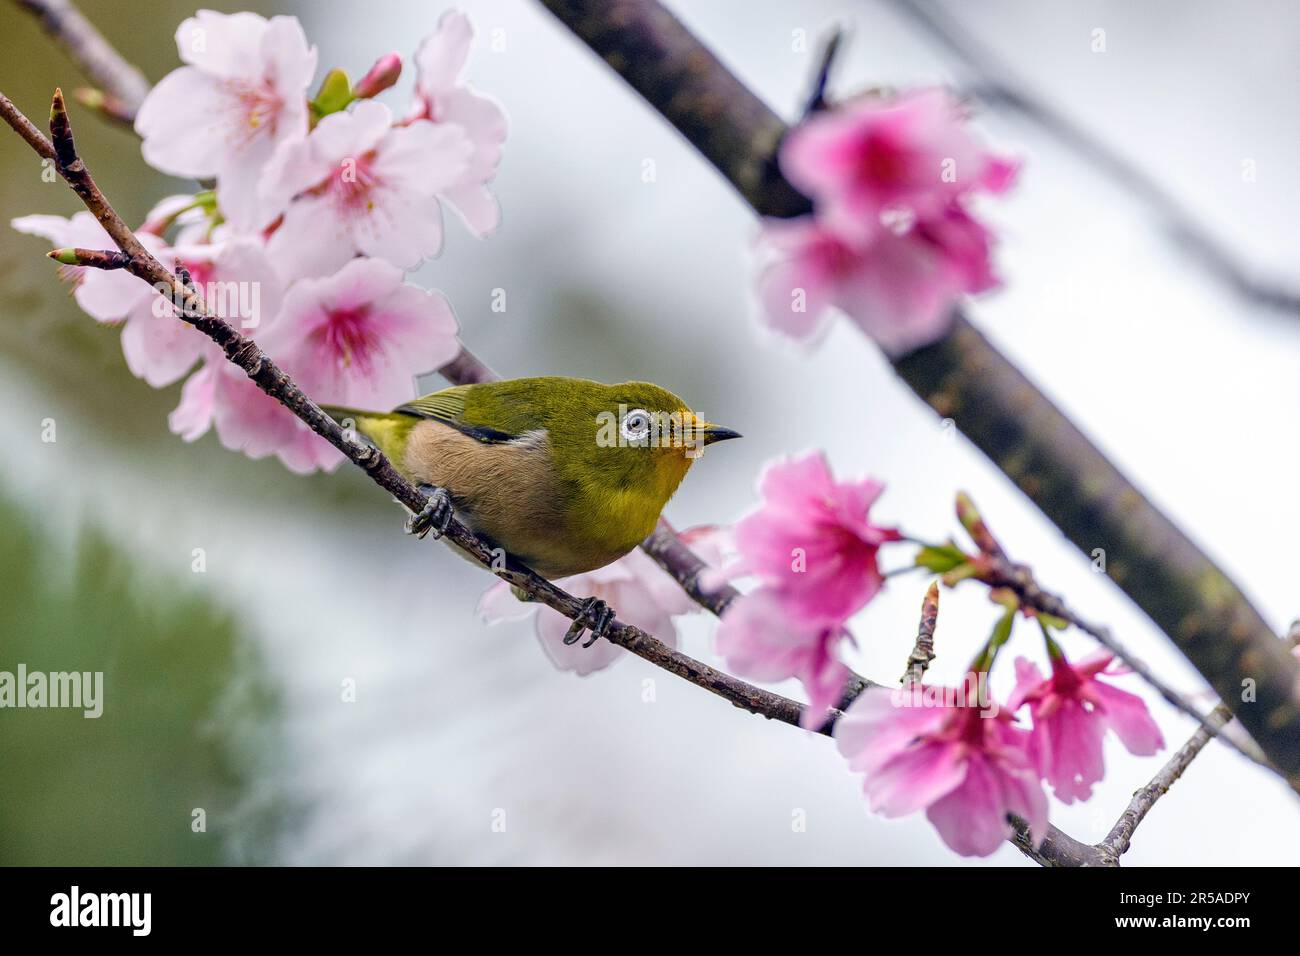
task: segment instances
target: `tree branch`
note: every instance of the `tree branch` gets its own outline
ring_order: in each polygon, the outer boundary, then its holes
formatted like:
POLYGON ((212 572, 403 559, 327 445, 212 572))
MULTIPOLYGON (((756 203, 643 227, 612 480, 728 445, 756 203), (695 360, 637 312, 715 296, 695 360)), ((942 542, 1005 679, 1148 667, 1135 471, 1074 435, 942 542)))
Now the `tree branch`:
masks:
MULTIPOLYGON (((1182 651, 1235 713, 1294 789, 1300 787, 1300 667, 1244 595, 1208 557, 1140 493, 1036 387, 958 312, 947 337, 894 362, 897 373, 942 416, 950 418, 1085 553, 1104 547, 1111 577, 1182 651), (1243 680, 1255 683, 1255 702, 1241 701, 1243 680)), ((812 205, 780 175, 775 155, 786 126, 663 7, 652 0, 541 0, 544 6, 598 54, 699 150, 761 215, 787 217, 809 213, 812 205)))
POLYGON ((1018 818, 1012 817, 1013 834, 1011 843, 1026 856, 1041 866, 1056 868, 1085 868, 1117 866, 1118 862, 1104 858, 1094 846, 1084 843, 1053 827, 1037 848, 1033 847, 1026 823, 1018 818))
POLYGON ((150 86, 141 72, 121 56, 86 17, 68 0, 15 0, 16 4, 34 16, 44 31, 62 47, 69 57, 98 88, 101 96, 97 104, 93 95, 78 96, 111 118, 130 126, 150 86))
POLYGON ((684 543, 678 537, 666 519, 661 518, 654 532, 643 541, 640 547, 675 580, 691 599, 720 618, 740 593, 734 588, 725 584, 716 589, 705 590, 701 583, 701 577, 710 567, 684 543))

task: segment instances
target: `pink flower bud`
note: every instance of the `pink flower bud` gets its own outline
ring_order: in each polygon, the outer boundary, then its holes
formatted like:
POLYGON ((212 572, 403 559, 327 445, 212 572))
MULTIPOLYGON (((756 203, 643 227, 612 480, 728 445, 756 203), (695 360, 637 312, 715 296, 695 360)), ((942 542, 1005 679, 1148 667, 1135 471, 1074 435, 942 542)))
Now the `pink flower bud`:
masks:
POLYGON ((402 61, 398 53, 393 52, 380 57, 365 75, 354 87, 353 91, 355 98, 370 98, 395 85, 401 73, 402 61))

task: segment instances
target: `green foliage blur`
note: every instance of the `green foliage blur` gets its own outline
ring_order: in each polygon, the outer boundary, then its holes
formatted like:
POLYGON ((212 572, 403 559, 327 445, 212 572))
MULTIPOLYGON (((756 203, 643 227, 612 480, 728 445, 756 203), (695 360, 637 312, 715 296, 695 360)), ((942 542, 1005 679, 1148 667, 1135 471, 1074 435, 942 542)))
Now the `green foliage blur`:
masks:
POLYGON ((31 671, 103 671, 102 716, 87 719, 79 709, 0 709, 0 865, 169 865, 227 862, 225 838, 236 821, 244 839, 275 818, 274 808, 250 806, 251 768, 274 746, 275 700, 258 676, 257 663, 226 614, 178 587, 164 588, 144 579, 112 544, 94 532, 84 535, 71 558, 39 536, 31 521, 0 497, 0 524, 6 529, 0 571, 7 592, 0 617, 0 670, 15 672, 20 661, 31 671), (194 809, 204 809, 206 832, 193 832, 194 809))
MULTIPOLYGON (((256 803, 255 769, 275 754, 278 708, 248 639, 224 609, 188 592, 183 568, 167 579, 135 571, 129 558, 95 528, 83 528, 71 552, 8 492, 0 469, 0 670, 104 671, 104 714, 87 720, 79 710, 0 710, 0 865, 156 865, 262 861, 280 809, 256 803), (206 811, 206 833, 191 830, 195 808, 206 811)), ((62 182, 43 182, 39 160, 14 136, 0 142, 0 359, 29 383, 38 409, 43 394, 53 395, 101 439, 140 459, 197 453, 227 465, 232 457, 210 443, 199 450, 176 441, 167 431, 166 414, 176 404, 179 388, 155 391, 132 379, 122 360, 117 330, 91 321, 74 305, 44 254, 44 242, 8 229, 9 218, 36 213, 71 215, 81 204, 62 182)), ((86 80, 15 3, 0 8, 0 88, 39 124, 43 122, 55 84, 69 93, 86 80)), ((134 134, 97 119, 73 104, 78 147, 94 159, 95 175, 128 221, 138 221, 159 198, 193 185, 168 181, 142 163, 134 134)), ((154 3, 150 17, 131 17, 130 29, 113 29, 124 13, 121 4, 89 1, 78 4, 155 81, 171 64, 148 51, 167 50, 176 24, 196 8, 192 2, 154 3)), ((217 2, 208 6, 237 10, 240 5, 217 2)))

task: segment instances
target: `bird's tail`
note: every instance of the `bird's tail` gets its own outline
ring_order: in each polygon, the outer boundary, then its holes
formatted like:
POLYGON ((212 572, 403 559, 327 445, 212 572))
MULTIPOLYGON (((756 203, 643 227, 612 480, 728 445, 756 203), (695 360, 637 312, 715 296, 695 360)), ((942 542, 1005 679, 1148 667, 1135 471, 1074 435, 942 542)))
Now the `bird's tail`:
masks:
POLYGON ((403 463, 406 443, 411 427, 418 421, 411 416, 399 413, 366 411, 342 406, 321 405, 322 410, 345 429, 355 429, 356 433, 376 446, 401 469, 403 463))

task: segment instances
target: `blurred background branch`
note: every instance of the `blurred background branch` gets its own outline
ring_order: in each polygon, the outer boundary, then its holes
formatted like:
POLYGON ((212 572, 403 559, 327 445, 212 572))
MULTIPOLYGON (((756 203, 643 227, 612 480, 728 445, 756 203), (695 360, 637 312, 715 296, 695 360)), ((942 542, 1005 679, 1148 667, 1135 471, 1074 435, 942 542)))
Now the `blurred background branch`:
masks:
POLYGON ((68 0, 13 0, 17 5, 33 15, 48 34, 97 88, 77 97, 85 104, 94 106, 111 118, 130 126, 149 86, 142 72, 122 57, 91 22, 68 0))

